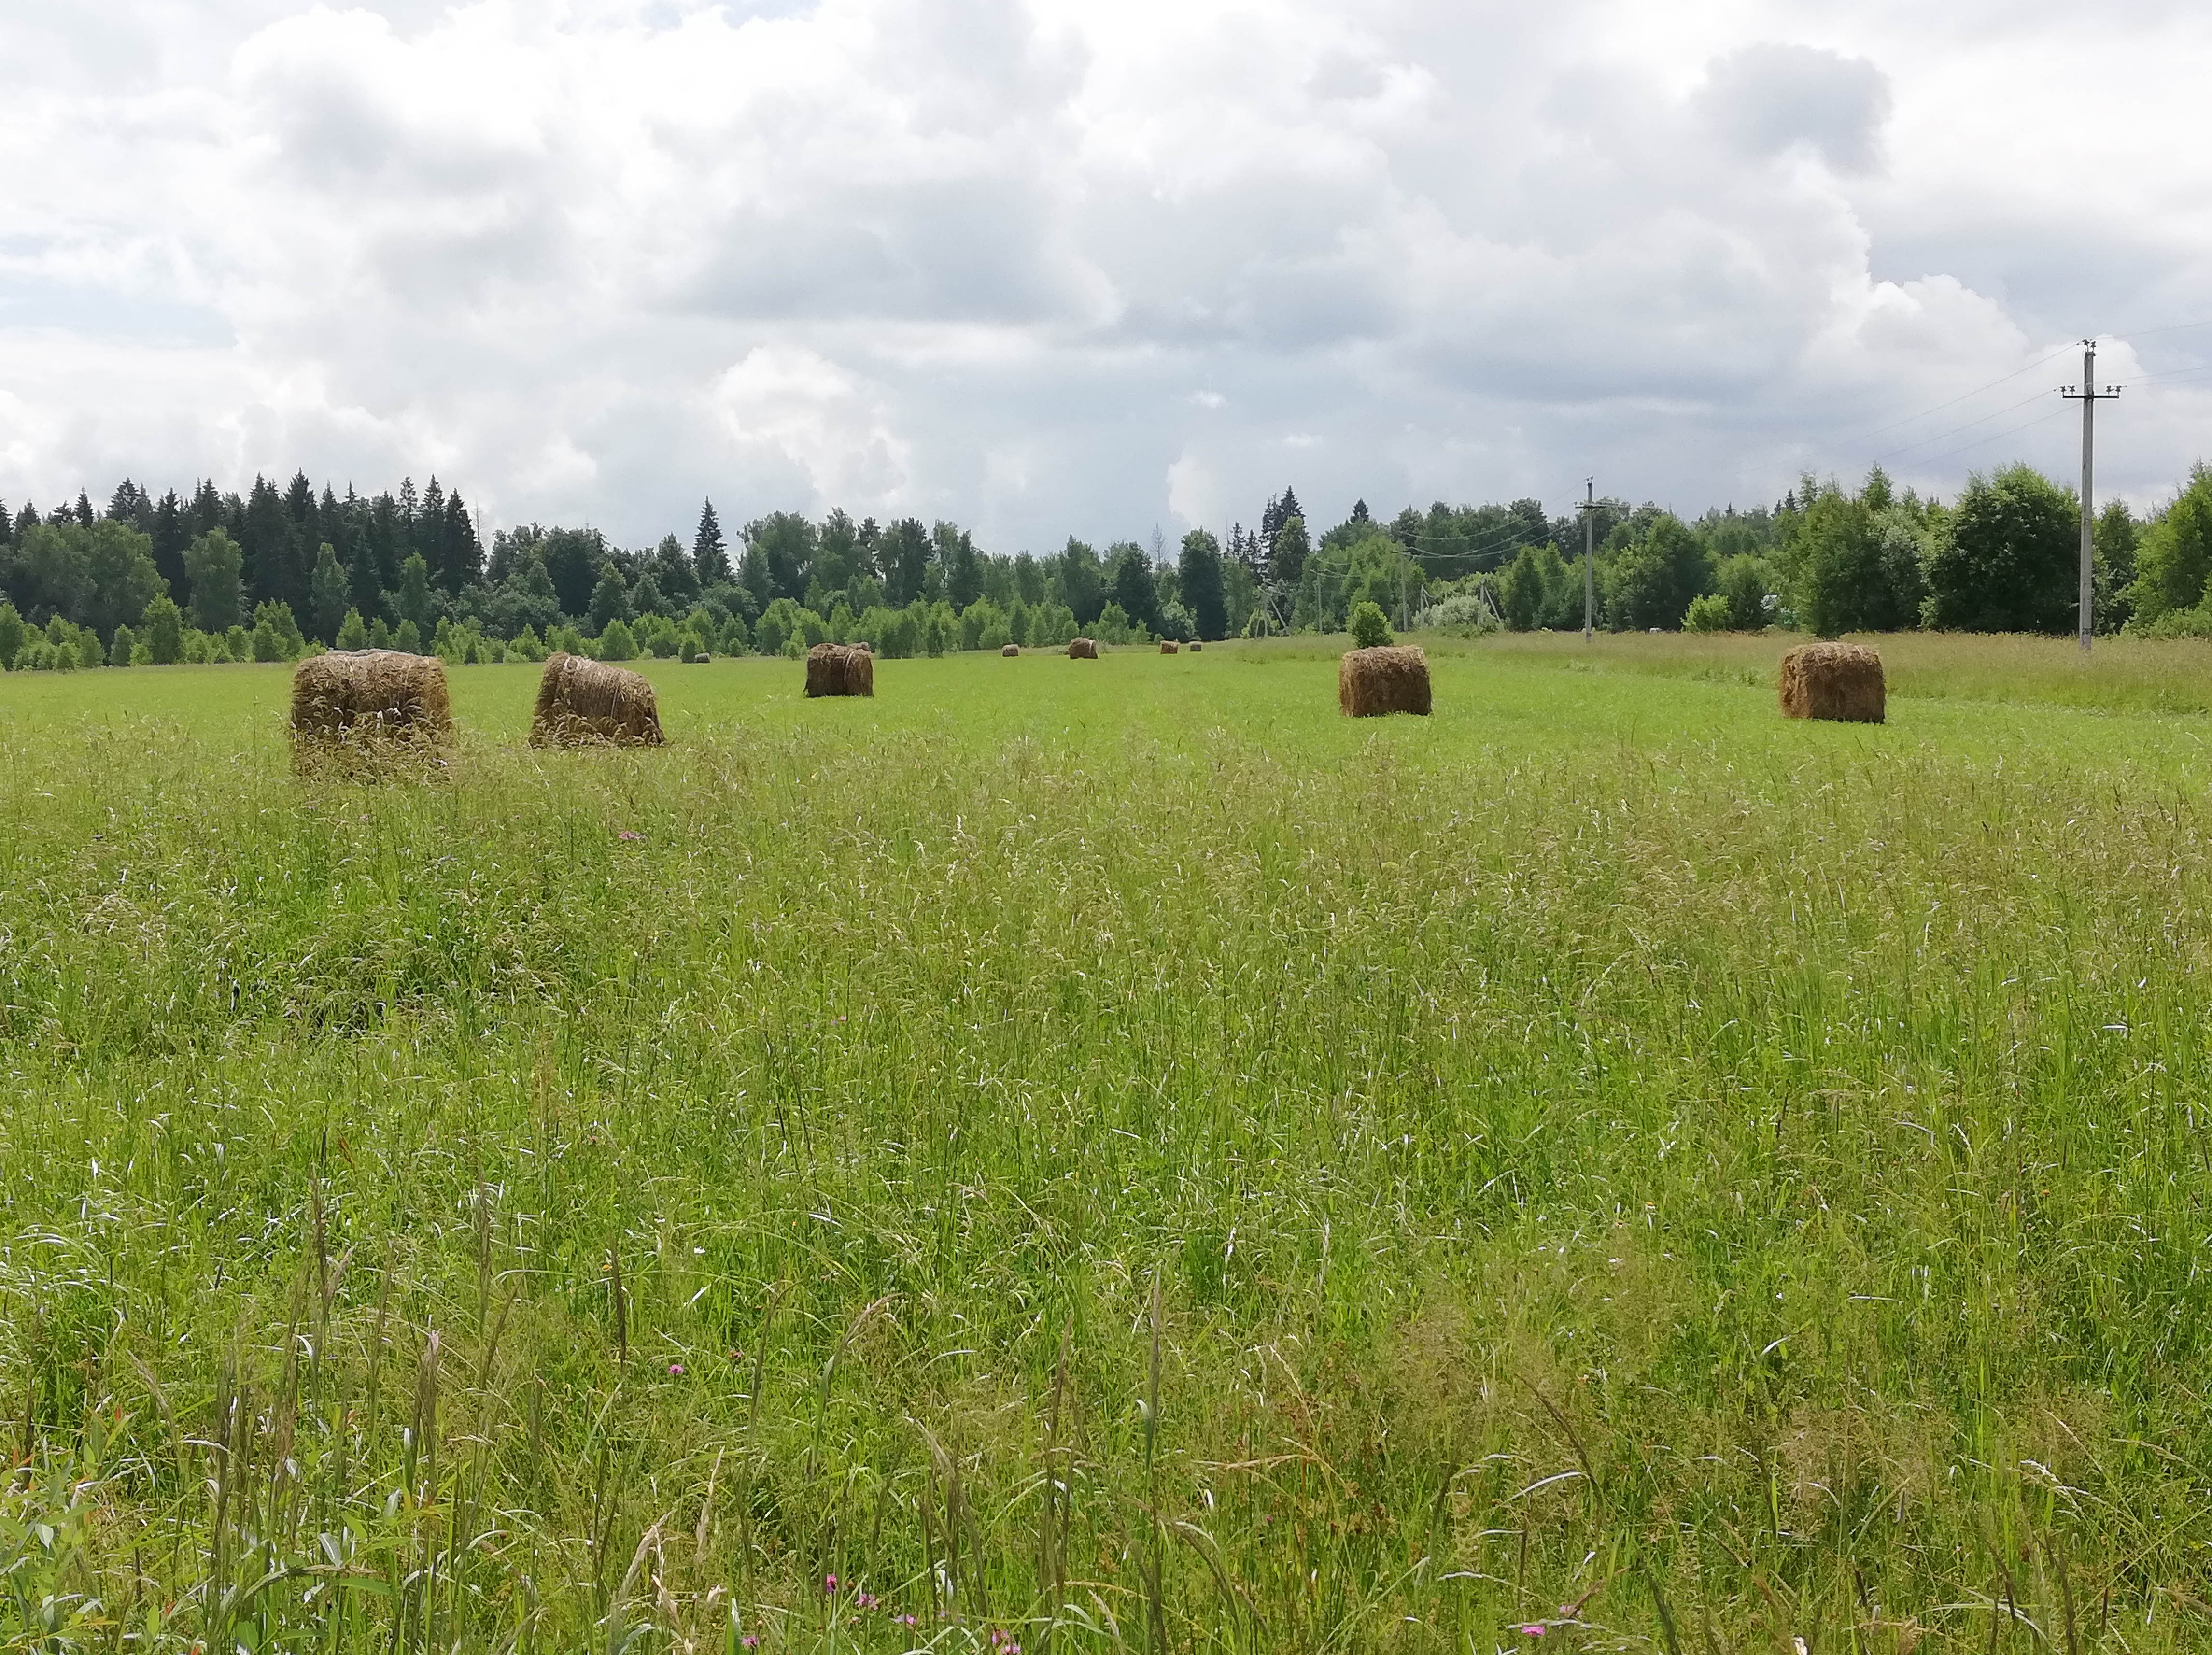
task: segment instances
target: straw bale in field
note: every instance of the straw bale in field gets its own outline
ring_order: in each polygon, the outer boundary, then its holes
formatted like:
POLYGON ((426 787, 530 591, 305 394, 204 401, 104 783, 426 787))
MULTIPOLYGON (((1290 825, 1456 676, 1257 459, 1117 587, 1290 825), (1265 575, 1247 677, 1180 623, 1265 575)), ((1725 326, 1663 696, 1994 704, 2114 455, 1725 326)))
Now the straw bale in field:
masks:
POLYGON ((451 733, 451 708, 444 664, 439 658, 385 649, 330 652, 301 659, 293 674, 291 720, 295 751, 303 759, 314 748, 405 745, 435 746, 451 733))
POLYGON ((1018 657, 1021 653, 1019 645, 1009 642, 1002 647, 1000 653, 1003 657, 1018 657))
POLYGON ((1067 648, 1068 658, 1096 660, 1099 655, 1098 646, 1095 641, 1088 638, 1079 637, 1071 641, 1067 648))
POLYGON ((1886 681, 1879 651, 1869 646, 1842 642, 1814 642, 1790 649, 1782 659, 1778 683, 1780 708, 1789 717, 1877 723, 1885 721, 1886 681))
POLYGON ((1202 650, 1202 642, 1194 640, 1188 644, 1188 648, 1191 653, 1197 653, 1202 650))
POLYGON ((847 646, 826 642, 813 646, 807 653, 805 694, 809 697, 832 696, 873 697, 873 656, 865 644, 847 646))
POLYGON ((1179 653, 1180 647, 1176 641, 1164 639, 1159 645, 1159 653, 1163 654, 1175 654, 1179 653))
POLYGON ((1342 656, 1340 669, 1340 709, 1344 715, 1355 717, 1378 716, 1403 712, 1427 716, 1431 711, 1431 680, 1425 650, 1414 646, 1378 646, 1348 651, 1342 656))
POLYGON ((542 747, 600 745, 658 745, 664 741, 651 683, 636 672, 560 651, 547 659, 543 671, 530 733, 531 745, 542 747))

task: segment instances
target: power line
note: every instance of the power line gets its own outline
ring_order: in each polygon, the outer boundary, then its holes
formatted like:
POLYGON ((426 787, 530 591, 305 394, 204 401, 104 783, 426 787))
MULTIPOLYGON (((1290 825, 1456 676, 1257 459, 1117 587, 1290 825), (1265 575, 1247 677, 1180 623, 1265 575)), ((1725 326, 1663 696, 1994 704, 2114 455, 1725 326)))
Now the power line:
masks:
POLYGON ((2047 392, 2039 392, 2014 404, 1946 431, 1889 449, 1875 457, 1877 461, 1918 447, 1941 442, 2004 415, 2041 400, 2047 392))
POLYGON ((1940 461, 1986 445, 2039 425, 2057 417, 2063 412, 2061 409, 1938 454, 1913 463, 1921 466, 1931 465, 1940 461))
POLYGON ((1873 437, 1957 405, 2033 371, 2067 354, 2074 348, 2069 345, 2011 373, 1932 407, 1903 417, 1863 434, 1865 437, 1873 437))

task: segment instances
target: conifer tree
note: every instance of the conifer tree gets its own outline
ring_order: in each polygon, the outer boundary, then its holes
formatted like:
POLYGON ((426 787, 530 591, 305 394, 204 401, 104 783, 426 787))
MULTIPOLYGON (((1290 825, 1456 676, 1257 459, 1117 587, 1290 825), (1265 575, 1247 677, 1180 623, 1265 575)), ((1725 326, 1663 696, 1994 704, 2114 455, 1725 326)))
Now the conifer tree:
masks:
POLYGON ((732 575, 727 548, 710 497, 704 504, 692 546, 692 561, 697 581, 702 587, 728 582, 732 575))

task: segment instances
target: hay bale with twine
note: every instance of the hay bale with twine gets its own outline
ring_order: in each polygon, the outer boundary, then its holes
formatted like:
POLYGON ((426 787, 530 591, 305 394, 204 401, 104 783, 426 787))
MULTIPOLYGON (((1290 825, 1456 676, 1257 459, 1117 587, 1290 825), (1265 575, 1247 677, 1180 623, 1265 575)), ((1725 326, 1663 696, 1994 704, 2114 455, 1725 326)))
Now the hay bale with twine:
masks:
POLYGON ((1779 703, 1784 715, 1795 718, 1876 723, 1886 721, 1886 679, 1879 651, 1869 646, 1843 642, 1814 642, 1789 650, 1782 659, 1778 680, 1779 703))
POLYGON ((872 654, 865 644, 846 646, 826 642, 813 646, 807 653, 805 695, 809 697, 842 696, 873 697, 872 654))
POLYGON ((1021 652, 1019 645, 1011 642, 1003 645, 1000 653, 1004 657, 1018 657, 1021 652))
POLYGON ((1163 654, 1175 654, 1179 653, 1179 645, 1176 641, 1164 639, 1159 643, 1159 653, 1163 654))
POLYGON ((537 748, 599 745, 659 745, 664 741, 653 685, 641 675, 628 669, 558 650, 547 660, 543 669, 529 739, 537 748))
POLYGON ((292 685, 291 730, 296 760, 306 764, 322 753, 433 750, 451 735, 451 708, 444 664, 439 658, 383 649, 329 652, 303 659, 295 666, 292 685))
POLYGON ((1067 654, 1070 659, 1097 660, 1099 656, 1098 646, 1095 641, 1088 638, 1079 637, 1071 641, 1067 648, 1067 654))
POLYGON ((1346 717, 1382 716, 1400 712, 1427 716, 1431 711, 1431 693, 1429 670, 1424 649, 1413 646, 1376 646, 1346 652, 1340 665, 1340 710, 1346 717))

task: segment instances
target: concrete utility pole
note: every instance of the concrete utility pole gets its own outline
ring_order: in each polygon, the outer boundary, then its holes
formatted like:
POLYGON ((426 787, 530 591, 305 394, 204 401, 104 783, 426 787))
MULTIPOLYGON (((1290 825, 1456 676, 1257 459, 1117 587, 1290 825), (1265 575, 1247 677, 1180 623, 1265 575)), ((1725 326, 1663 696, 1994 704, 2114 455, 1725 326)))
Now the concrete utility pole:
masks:
POLYGON ((2091 654, 2094 626, 2094 513, 2093 495, 2094 452, 2094 410, 2097 401, 2117 399, 2120 387, 2109 385, 2100 392, 2094 383, 2095 340, 2085 338, 2083 371, 2081 386, 2063 387, 2062 396, 2083 403, 2079 587, 2079 648, 2085 657, 2091 654))
POLYGON ((1590 643, 1594 637, 1594 534, 1595 510, 1594 478, 1586 479, 1586 501, 1583 508, 1585 527, 1585 617, 1583 632, 1585 644, 1590 643))

